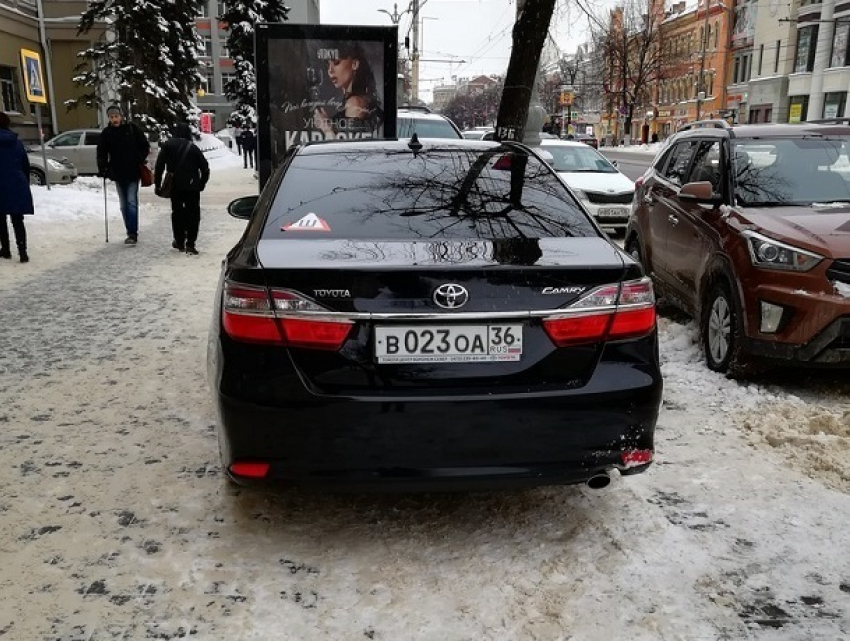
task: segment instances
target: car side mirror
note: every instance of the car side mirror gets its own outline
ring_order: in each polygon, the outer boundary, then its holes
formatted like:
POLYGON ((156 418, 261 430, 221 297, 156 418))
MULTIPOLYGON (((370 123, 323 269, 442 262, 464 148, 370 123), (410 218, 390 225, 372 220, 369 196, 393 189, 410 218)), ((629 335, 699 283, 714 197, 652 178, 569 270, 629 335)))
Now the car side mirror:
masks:
POLYGON ((707 181, 698 181, 684 184, 679 193, 679 199, 686 201, 690 201, 702 204, 708 204, 717 205, 722 203, 722 197, 713 191, 713 185, 707 181))
POLYGON ((236 199, 229 204, 227 208, 228 213, 235 218, 249 220, 251 217, 260 196, 256 195, 253 195, 236 199))

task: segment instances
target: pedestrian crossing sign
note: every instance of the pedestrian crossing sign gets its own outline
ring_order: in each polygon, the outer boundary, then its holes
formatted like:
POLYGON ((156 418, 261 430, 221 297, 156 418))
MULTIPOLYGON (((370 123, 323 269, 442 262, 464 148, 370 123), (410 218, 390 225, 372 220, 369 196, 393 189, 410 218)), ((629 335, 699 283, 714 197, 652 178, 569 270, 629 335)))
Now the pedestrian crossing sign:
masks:
POLYGON ((21 49, 22 72, 27 100, 31 103, 43 104, 47 104, 47 95, 41 63, 40 54, 31 50, 21 49))

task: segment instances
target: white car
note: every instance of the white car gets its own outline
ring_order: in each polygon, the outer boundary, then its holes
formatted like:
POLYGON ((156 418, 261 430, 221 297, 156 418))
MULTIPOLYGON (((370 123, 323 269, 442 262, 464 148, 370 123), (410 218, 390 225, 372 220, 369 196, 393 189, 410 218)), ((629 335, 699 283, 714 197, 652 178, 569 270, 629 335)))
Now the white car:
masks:
POLYGON ((540 146, 553 155, 552 166, 595 219, 601 227, 614 229, 624 233, 628 222, 635 190, 634 182, 618 170, 614 164, 589 145, 579 142, 549 139, 543 139, 540 146))

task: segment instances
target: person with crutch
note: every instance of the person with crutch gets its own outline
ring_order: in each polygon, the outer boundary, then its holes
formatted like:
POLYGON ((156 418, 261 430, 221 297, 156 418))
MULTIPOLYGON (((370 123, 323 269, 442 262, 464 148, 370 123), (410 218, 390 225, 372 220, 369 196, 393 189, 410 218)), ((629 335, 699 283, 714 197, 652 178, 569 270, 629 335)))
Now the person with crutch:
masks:
POLYGON ((124 122, 123 113, 118 105, 111 105, 107 110, 109 125, 103 129, 97 148, 98 176, 111 179, 116 184, 122 216, 126 227, 127 237, 124 242, 128 245, 136 245, 138 241, 138 197, 141 169, 146 160, 150 150, 150 144, 141 129, 131 122, 124 122))

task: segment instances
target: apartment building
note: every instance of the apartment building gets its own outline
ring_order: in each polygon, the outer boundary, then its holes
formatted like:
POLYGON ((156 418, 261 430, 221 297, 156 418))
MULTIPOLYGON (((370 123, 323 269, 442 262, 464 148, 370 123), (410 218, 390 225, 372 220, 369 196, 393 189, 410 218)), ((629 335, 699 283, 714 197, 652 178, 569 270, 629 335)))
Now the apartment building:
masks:
MULTIPOLYGON (((207 0, 200 15, 196 20, 196 26, 202 41, 201 59, 204 64, 202 72, 205 76, 204 85, 199 88, 196 98, 198 106, 204 113, 209 114, 211 130, 215 131, 226 126, 226 120, 234 108, 224 94, 224 83, 233 75, 233 63, 226 45, 227 39, 226 26, 217 19, 224 13, 224 2, 220 0, 207 0)), ((285 4, 291 9, 288 15, 288 22, 302 24, 319 24, 319 0, 286 0, 285 4)))
POLYGON ((93 29, 89 34, 77 36, 77 26, 80 16, 87 6, 85 1, 62 0, 0 0, 0 108, 11 116, 13 128, 26 143, 38 141, 35 105, 28 103, 23 89, 20 50, 27 49, 41 53, 43 70, 47 83, 49 105, 42 107, 42 126, 46 138, 57 132, 75 128, 98 126, 101 121, 97 110, 81 106, 69 111, 64 105, 66 100, 78 98, 82 93, 72 80, 79 60, 77 55, 101 35, 103 27, 93 29))

